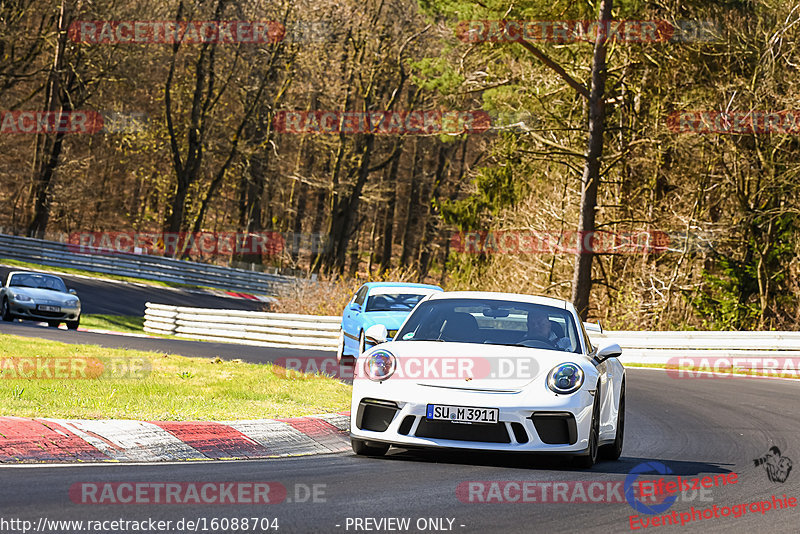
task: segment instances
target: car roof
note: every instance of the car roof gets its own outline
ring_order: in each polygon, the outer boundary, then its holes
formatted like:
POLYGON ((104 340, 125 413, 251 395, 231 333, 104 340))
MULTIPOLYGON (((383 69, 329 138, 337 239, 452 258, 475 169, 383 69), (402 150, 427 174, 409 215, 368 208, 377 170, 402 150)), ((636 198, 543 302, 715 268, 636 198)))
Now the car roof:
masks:
POLYGON ((363 285, 365 285, 370 288, 379 287, 406 287, 423 288, 434 289, 440 291, 444 290, 440 287, 435 285, 427 284, 416 283, 396 282, 369 282, 363 285))
POLYGON ((435 293, 430 296, 428 300, 459 299, 476 299, 499 300, 506 300, 538 304, 555 307, 572 311, 572 305, 565 300, 549 297, 512 293, 474 291, 454 291, 450 292, 435 293))

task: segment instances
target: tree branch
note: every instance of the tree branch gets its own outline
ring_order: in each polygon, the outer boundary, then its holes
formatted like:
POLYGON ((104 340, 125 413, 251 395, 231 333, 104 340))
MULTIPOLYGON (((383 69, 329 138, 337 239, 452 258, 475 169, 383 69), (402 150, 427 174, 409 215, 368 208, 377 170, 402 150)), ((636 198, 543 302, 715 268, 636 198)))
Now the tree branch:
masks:
POLYGON ((571 87, 583 97, 588 100, 590 96, 589 90, 582 84, 570 76, 561 66, 556 63, 541 51, 530 43, 521 38, 517 42, 555 72, 571 87))

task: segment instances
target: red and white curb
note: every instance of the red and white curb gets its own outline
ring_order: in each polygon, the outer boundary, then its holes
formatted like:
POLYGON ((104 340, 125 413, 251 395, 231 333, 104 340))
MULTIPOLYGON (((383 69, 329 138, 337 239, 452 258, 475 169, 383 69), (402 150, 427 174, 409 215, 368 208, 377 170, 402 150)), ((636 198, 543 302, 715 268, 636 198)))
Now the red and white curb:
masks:
POLYGON ((211 422, 187 422, 116 420, 87 420, 43 418, 0 417, 0 463, 81 462, 142 462, 268 458, 342 452, 349 449, 349 411, 297 418, 211 422))

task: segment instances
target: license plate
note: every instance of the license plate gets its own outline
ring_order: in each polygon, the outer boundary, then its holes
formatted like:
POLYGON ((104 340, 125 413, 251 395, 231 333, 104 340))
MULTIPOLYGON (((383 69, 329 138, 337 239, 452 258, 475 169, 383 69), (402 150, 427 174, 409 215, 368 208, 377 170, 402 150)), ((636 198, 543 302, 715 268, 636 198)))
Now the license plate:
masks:
POLYGON ((444 420, 456 422, 497 423, 499 419, 499 409, 495 408, 486 408, 459 406, 455 406, 428 404, 426 418, 429 420, 444 420))
POLYGON ((60 312, 61 308, 58 306, 41 305, 37 305, 37 310, 43 311, 54 312, 60 312))

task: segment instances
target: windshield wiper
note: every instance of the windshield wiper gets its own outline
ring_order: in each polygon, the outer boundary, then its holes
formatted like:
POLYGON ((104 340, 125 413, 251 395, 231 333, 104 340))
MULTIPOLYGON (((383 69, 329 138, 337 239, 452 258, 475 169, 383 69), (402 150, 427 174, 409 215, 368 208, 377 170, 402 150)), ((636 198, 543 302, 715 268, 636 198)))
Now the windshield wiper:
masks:
POLYGON ((484 344, 503 346, 513 346, 529 348, 541 348, 545 350, 562 350, 555 347, 534 347, 521 343, 510 343, 490 342, 488 343, 484 342, 484 344))

